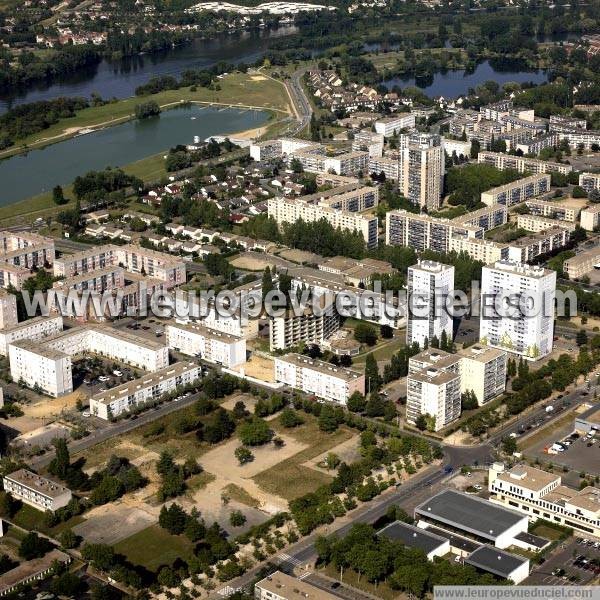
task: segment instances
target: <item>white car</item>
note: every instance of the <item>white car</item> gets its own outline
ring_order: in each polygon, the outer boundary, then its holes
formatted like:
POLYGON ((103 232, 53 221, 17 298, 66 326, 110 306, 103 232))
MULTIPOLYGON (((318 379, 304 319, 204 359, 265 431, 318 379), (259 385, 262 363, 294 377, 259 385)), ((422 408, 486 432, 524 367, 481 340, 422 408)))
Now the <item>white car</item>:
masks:
POLYGON ((98 380, 101 382, 106 382, 110 380, 110 378, 108 376, 102 375, 98 377, 98 380))
POLYGON ((483 489, 481 484, 476 484, 473 486, 476 490, 481 491, 483 489))
POLYGON ((122 376, 122 372, 119 370, 114 370, 113 372, 113 376, 114 375, 118 377, 121 377, 122 376))

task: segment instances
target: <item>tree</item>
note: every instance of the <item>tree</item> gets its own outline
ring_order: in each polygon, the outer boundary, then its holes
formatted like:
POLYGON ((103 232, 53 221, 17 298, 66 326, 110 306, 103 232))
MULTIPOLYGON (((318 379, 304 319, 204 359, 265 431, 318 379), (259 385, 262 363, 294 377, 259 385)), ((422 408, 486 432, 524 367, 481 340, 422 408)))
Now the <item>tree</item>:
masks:
POLYGON ((331 405, 326 404, 322 406, 318 419, 319 428, 323 431, 329 433, 337 430, 339 424, 337 416, 335 410, 331 405))
POLYGON ((162 506, 159 516, 159 525, 173 535, 178 535, 183 533, 186 526, 187 516, 183 508, 175 502, 170 507, 162 506))
POLYGON ((281 414, 280 420, 283 427, 288 428, 293 428, 300 425, 305 422, 296 410, 289 408, 285 408, 281 414))
POLYGON ((355 391, 349 398, 347 402, 347 407, 349 411, 356 413, 361 413, 365 411, 366 405, 366 400, 364 396, 359 392, 355 391))
POLYGON ((340 464, 341 460, 338 455, 332 452, 329 452, 325 460, 325 464, 326 464, 328 470, 332 470, 337 468, 340 464))
POLYGON ((380 326, 380 334, 383 339, 389 339, 393 338, 393 328, 388 325, 385 324, 380 326))
POLYGON ((415 422, 415 426, 421 431, 425 431, 426 430, 428 426, 427 419, 425 415, 421 414, 417 418, 415 422))
POLYGON ((35 558, 39 558, 43 556, 53 548, 52 544, 45 538, 40 536, 35 532, 28 532, 23 538, 19 547, 19 556, 26 560, 31 560, 35 558))
POLYGON ((578 346, 582 346, 587 344, 588 340, 588 337, 586 331, 582 329, 577 332, 576 337, 576 342, 578 346))
POLYGON ((478 408, 478 403, 477 398, 473 390, 468 390, 462 394, 461 399, 461 410, 472 410, 478 408))
POLYGON ((250 414, 245 405, 243 401, 237 401, 233 409, 232 413, 235 419, 238 420, 248 417, 250 414))
POLYGON ((66 529, 59 535, 59 540, 63 548, 67 549, 71 549, 76 547, 79 543, 80 539, 71 529, 66 529))
POLYGON ((63 438, 58 438, 53 441, 55 448, 55 455, 48 468, 49 472, 59 478, 65 481, 70 465, 70 456, 66 440, 63 438))
POLYGON ((238 433, 240 439, 244 445, 251 446, 255 446, 264 444, 270 441, 273 437, 273 433, 267 422, 264 419, 254 416, 244 422, 239 426, 238 433))
POLYGON ((275 289, 269 266, 267 266, 263 272, 262 283, 262 297, 263 303, 265 305, 268 293, 275 289))
POLYGON ((57 595, 63 597, 75 598, 80 597, 82 592, 85 588, 84 582, 75 574, 67 571, 63 573, 56 579, 51 582, 51 590, 57 595))
POLYGON ((366 344, 372 347, 377 341, 377 333, 375 327, 368 323, 364 322, 359 322, 356 326, 354 332, 354 337, 358 342, 366 344))
POLYGON ((235 510, 231 512, 229 520, 231 525, 234 527, 239 527, 243 526, 246 522, 246 518, 240 510, 235 510))
POLYGON ((253 461, 254 459, 254 455, 249 449, 244 446, 239 446, 234 452, 235 457, 238 459, 240 465, 243 465, 253 461))
POLYGON ((150 101, 138 104, 136 104, 134 111, 137 119, 145 119, 150 117, 159 115, 161 111, 160 107, 156 101, 150 100, 150 101))
POLYGON ((509 436, 502 439, 502 449, 505 454, 509 455, 513 455, 517 450, 517 443, 514 438, 509 436))
POLYGON ((67 203, 68 201, 69 200, 64 197, 64 193, 62 188, 59 184, 53 188, 53 202, 57 205, 63 205, 67 203))
POLYGON ((379 373, 378 365, 373 353, 369 353, 366 357, 365 366, 365 378, 367 385, 367 391, 371 393, 379 390, 382 384, 382 379, 379 373))

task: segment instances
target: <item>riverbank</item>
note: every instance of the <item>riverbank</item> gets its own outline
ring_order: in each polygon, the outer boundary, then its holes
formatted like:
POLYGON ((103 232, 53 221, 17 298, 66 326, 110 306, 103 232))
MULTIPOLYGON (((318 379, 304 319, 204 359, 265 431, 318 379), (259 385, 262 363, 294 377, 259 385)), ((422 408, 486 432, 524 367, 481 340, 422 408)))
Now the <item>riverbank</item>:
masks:
POLYGON ((155 101, 165 110, 187 102, 226 107, 267 111, 273 115, 293 115, 287 90, 284 83, 257 73, 233 73, 218 81, 219 89, 198 88, 194 91, 189 87, 176 90, 170 90, 147 96, 133 97, 99 106, 86 108, 78 112, 75 117, 61 120, 47 129, 20 140, 17 145, 0 152, 0 159, 5 159, 32 150, 41 148, 70 139, 85 132, 94 131, 121 124, 134 119, 135 105, 151 100, 155 101))

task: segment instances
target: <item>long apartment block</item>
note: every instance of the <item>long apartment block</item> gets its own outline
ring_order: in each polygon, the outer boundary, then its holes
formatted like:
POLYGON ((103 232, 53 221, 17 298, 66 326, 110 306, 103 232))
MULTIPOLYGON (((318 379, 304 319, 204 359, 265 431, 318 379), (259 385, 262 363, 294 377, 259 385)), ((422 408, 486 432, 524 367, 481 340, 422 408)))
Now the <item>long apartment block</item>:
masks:
POLYGON ((72 494, 70 490, 61 484, 25 469, 20 469, 12 473, 3 477, 3 484, 4 490, 11 494, 15 498, 35 508, 44 512, 49 511, 53 512, 67 505, 72 500, 72 494))
POLYGON ((294 223, 300 219, 306 222, 314 222, 324 219, 334 227, 361 233, 368 247, 376 247, 378 242, 378 219, 374 216, 368 216, 357 213, 331 208, 307 201, 302 197, 297 199, 273 198, 268 199, 268 216, 273 218, 281 228, 284 223, 294 223))
POLYGON ((54 397, 69 393, 73 390, 72 373, 72 357, 93 353, 109 359, 121 361, 140 369, 151 372, 164 368, 169 364, 168 346, 163 342, 103 326, 95 325, 69 329, 37 341, 23 339, 9 344, 8 351, 12 379, 16 381, 21 380, 31 388, 37 387, 49 395, 54 397))
POLYGON ((0 355, 6 356, 8 353, 8 348, 10 344, 20 340, 24 340, 39 341, 46 337, 57 333, 63 330, 63 316, 41 316, 32 318, 16 324, 10 327, 0 330, 0 355))
POLYGON ((365 395, 365 377, 364 373, 334 365, 299 354, 293 353, 279 357, 275 357, 275 380, 293 388, 345 406, 349 398, 355 391, 365 395))
POLYGON ((164 394, 193 383, 201 377, 201 369, 198 364, 191 362, 180 362, 167 366, 155 372, 90 397, 90 413, 102 419, 107 420, 128 411, 149 401, 157 399, 164 394))
POLYGON ((186 355, 199 357, 209 362, 219 364, 228 367, 235 367, 246 362, 246 339, 212 329, 197 323, 169 323, 165 328, 166 339, 169 347, 186 355))
POLYGON ((550 190, 551 177, 547 174, 539 174, 523 178, 507 184, 493 188, 481 194, 481 201, 489 206, 496 204, 501 204, 509 207, 546 193, 550 190))
POLYGON ((508 244, 508 256, 509 260, 522 263, 530 263, 539 256, 555 251, 566 246, 570 239, 570 231, 566 228, 559 226, 554 226, 528 236, 520 238, 508 244))
POLYGON ((159 279, 164 282, 166 289, 185 283, 186 277, 185 262, 178 258, 168 254, 144 248, 134 244, 122 246, 106 245, 98 246, 72 254, 63 256, 55 262, 54 269, 55 276, 62 276, 68 279, 79 276, 83 274, 106 269, 110 267, 122 266, 126 271, 136 274, 142 274, 150 278, 159 279))
POLYGON ((491 165, 500 170, 505 170, 512 169, 522 173, 527 172, 533 174, 542 174, 555 172, 567 175, 573 170, 572 165, 555 162, 495 152, 485 151, 480 151, 478 155, 478 163, 491 165))
POLYGON ((29 278, 35 269, 52 265, 55 258, 55 249, 54 240, 32 233, 26 232, 0 231, 0 287, 4 288, 12 286, 20 290, 25 280, 29 278))

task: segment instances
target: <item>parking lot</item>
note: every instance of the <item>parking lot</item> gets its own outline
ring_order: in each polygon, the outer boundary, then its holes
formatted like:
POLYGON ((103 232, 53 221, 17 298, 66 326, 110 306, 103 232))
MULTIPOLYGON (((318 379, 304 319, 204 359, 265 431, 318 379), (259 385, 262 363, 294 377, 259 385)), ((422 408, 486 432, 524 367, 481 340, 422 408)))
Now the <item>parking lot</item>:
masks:
POLYGON ((584 538, 576 537, 568 540, 557 548, 544 563, 534 568, 529 577, 524 581, 524 585, 587 585, 600 575, 600 542, 593 540, 588 540, 584 544, 584 538))

